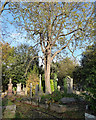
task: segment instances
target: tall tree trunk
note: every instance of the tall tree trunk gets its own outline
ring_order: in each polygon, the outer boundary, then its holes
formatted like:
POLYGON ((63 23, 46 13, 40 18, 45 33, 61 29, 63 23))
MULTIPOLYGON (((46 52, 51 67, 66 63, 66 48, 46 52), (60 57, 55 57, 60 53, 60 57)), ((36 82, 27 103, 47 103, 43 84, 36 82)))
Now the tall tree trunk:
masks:
POLYGON ((45 88, 46 94, 51 94, 50 80, 50 72, 51 58, 51 54, 47 51, 46 50, 45 58, 44 63, 45 61, 45 88))

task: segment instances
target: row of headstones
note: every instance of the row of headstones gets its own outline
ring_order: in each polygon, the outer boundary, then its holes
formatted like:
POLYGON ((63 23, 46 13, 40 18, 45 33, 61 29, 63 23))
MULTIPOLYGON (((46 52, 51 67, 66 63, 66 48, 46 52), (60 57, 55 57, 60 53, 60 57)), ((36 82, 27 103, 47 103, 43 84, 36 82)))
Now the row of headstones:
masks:
MULTIPOLYGON (((22 94, 27 95, 27 90, 24 86, 23 84, 23 90, 21 90, 21 83, 20 83, 18 84, 17 85, 17 89, 16 93, 18 94, 22 94)), ((9 96, 12 95, 12 94, 13 90, 12 92, 13 88, 12 90, 13 86, 12 82, 11 78, 10 78, 8 86, 8 94, 9 96)))
MULTIPOLYGON (((67 76, 64 80, 64 91, 67 91, 67 93, 72 93, 73 91, 73 79, 71 77, 67 76)), ((21 95, 20 94, 24 95, 22 94, 27 95, 27 89, 26 86, 25 88, 23 84, 23 90, 21 90, 21 83, 20 83, 18 84, 17 85, 17 94, 21 95)), ((55 80, 56 81, 50 80, 51 86, 51 91, 54 92, 56 90, 60 91, 60 86, 58 85, 57 87, 57 81, 55 80)), ((41 74, 40 76, 40 80, 39 85, 36 85, 35 90, 35 95, 39 95, 37 94, 44 91, 41 90, 42 87, 41 82, 41 74)), ((11 79, 10 80, 8 86, 8 95, 12 95, 12 87, 13 85, 11 79)), ((30 96, 32 96, 32 83, 30 83, 30 96)))

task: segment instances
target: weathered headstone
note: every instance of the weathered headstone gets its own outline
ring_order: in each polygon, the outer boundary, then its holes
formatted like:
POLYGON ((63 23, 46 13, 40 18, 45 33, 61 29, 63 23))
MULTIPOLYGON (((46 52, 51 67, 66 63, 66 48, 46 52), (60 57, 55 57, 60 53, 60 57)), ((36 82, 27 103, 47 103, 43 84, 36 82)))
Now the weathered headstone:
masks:
POLYGON ((38 83, 35 88, 35 95, 38 96, 39 87, 38 83))
POLYGON ((67 76, 66 78, 67 86, 67 93, 73 93, 73 79, 71 77, 67 76))
POLYGON ((25 94, 27 97, 27 88, 25 88, 25 94))
POLYGON ((10 78, 8 86, 8 96, 12 95, 12 88, 13 84, 10 82, 12 82, 11 78, 10 78))
POLYGON ((32 99, 32 83, 30 83, 30 96, 32 99))
POLYGON ((58 91, 60 91, 60 86, 58 84, 58 91))
POLYGON ((17 84, 17 94, 20 94, 21 90, 21 83, 17 84))
POLYGON ((39 90, 41 93, 41 75, 40 73, 40 77, 39 86, 39 90))

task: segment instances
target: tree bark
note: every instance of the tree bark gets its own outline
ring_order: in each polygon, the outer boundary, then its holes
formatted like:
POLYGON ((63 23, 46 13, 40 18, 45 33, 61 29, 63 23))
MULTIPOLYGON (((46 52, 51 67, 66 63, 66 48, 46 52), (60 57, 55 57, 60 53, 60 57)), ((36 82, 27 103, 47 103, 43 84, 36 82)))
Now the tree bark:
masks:
POLYGON ((45 54, 45 58, 44 63, 45 61, 45 90, 46 94, 51 94, 50 80, 50 70, 51 60, 51 56, 50 51, 48 51, 46 50, 45 54))

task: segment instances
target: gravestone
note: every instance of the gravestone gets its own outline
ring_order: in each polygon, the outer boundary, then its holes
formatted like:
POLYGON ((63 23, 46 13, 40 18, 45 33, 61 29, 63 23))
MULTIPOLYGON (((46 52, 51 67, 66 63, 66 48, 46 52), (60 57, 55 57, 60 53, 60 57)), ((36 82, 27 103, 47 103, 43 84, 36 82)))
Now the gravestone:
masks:
POLYGON ((21 83, 17 84, 17 94, 19 95, 21 91, 21 83))
POLYGON ((39 86, 39 90, 41 93, 41 75, 40 73, 40 77, 39 86))
POLYGON ((39 86, 39 95, 42 95, 43 93, 42 85, 41 78, 41 73, 40 75, 39 86))
POLYGON ((71 77, 67 76, 66 78, 67 86, 67 93, 73 93, 73 79, 71 77))
POLYGON ((77 101, 72 97, 64 97, 61 99, 59 100, 63 103, 67 103, 74 102, 77 101))
POLYGON ((25 88, 23 84, 23 91, 25 91, 25 88))
POLYGON ((32 99, 32 83, 30 83, 30 96, 32 99))
POLYGON ((23 89, 25 90, 25 94, 27 97, 27 88, 23 89))
POLYGON ((35 95, 38 96, 39 87, 38 83, 35 88, 35 95))
POLYGON ((8 96, 12 95, 12 88, 13 84, 10 82, 12 82, 11 78, 10 78, 8 86, 8 96))

